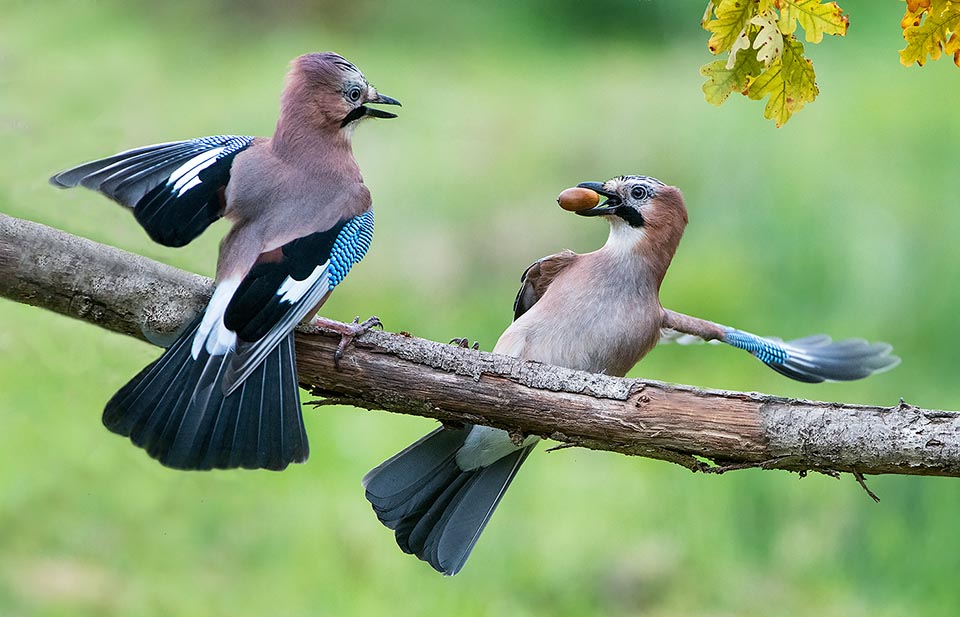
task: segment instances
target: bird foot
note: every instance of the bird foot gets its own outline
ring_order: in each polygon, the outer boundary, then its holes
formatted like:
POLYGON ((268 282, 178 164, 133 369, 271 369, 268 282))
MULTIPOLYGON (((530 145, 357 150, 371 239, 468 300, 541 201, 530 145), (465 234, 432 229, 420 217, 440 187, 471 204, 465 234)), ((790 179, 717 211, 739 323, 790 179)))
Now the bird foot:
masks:
POLYGON ((341 360, 347 347, 353 342, 355 338, 367 332, 373 328, 378 327, 382 329, 383 325, 379 318, 373 316, 361 323, 358 316, 349 324, 327 319, 316 315, 309 325, 316 326, 336 332, 341 336, 337 349, 334 354, 334 359, 335 367, 339 370, 341 360))
POLYGON ((464 349, 468 349, 479 350, 479 341, 475 341, 471 347, 470 343, 468 338, 454 338, 450 340, 450 344, 455 345, 459 347, 464 349))

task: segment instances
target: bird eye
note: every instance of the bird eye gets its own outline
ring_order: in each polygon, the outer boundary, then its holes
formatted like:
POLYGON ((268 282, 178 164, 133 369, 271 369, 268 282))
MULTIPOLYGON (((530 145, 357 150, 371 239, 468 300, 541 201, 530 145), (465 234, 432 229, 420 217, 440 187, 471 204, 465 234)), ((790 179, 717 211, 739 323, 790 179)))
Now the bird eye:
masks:
POLYGON ((359 87, 354 87, 349 90, 347 94, 348 98, 352 101, 355 102, 359 100, 362 93, 359 87))
POLYGON ((644 200, 650 197, 650 191, 647 187, 642 185, 639 185, 632 188, 631 193, 631 197, 636 200, 644 200))

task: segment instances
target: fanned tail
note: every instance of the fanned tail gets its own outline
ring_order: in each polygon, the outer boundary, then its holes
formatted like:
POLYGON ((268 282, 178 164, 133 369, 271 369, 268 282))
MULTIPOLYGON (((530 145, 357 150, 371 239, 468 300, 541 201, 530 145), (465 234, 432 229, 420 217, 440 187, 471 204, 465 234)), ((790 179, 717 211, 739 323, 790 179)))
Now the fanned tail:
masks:
POLYGON ((308 455, 308 445, 301 414, 292 333, 285 338, 231 396, 223 396, 222 381, 232 354, 211 355, 203 348, 194 359, 191 347, 200 323, 199 317, 160 358, 142 370, 107 403, 103 416, 104 425, 113 432, 130 437, 131 441, 166 466, 179 469, 194 470, 237 468, 283 470, 290 462, 304 462, 308 455))
POLYGON ((368 473, 363 481, 367 497, 381 522, 394 531, 401 550, 415 555, 445 575, 454 575, 461 570, 486 525, 520 467, 534 446, 529 445, 499 459, 487 466, 465 471, 458 466, 456 456, 472 428, 468 427, 460 430, 442 429, 434 431, 368 473))

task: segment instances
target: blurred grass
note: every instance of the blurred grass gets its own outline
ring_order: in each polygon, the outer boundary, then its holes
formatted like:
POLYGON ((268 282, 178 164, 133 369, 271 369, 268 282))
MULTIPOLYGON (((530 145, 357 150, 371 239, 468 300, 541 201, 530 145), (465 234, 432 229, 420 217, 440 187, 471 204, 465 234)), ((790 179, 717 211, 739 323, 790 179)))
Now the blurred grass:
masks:
MULTIPOLYGON (((270 134, 286 62, 302 52, 334 48, 358 64, 381 90, 404 101, 400 120, 366 124, 354 144, 377 207, 378 234, 370 253, 323 310, 331 318, 378 314, 390 328, 438 340, 470 335, 489 349, 508 322, 519 273, 534 259, 560 249, 593 250, 605 239, 604 225, 565 215, 552 202, 562 187, 624 173, 647 173, 684 189, 692 222, 662 291, 666 306, 754 331, 792 337, 818 332, 891 341, 905 362, 893 372, 859 383, 812 386, 788 382, 740 352, 715 347, 657 349, 632 374, 697 385, 864 403, 960 408, 956 321, 960 211, 957 207, 958 74, 946 60, 908 71, 897 63, 899 3, 843 2, 852 15, 850 36, 808 48, 818 71, 822 95, 780 131, 761 118, 761 105, 736 98, 717 110, 703 102, 697 68, 709 59, 698 24, 703 2, 494 3, 465 5, 283 2, 135 3, 56 0, 42 4, 15 0, 5 6, 0 35, 0 210, 210 275, 222 226, 180 251, 152 245, 129 215, 94 193, 55 191, 45 184, 50 173, 84 160, 146 143, 218 133, 270 134)), ((461 575, 448 580, 401 552, 370 511, 358 483, 364 472, 430 428, 429 421, 341 408, 305 412, 313 457, 286 472, 185 474, 166 470, 100 426, 102 403, 158 351, 144 344, 32 308, 1 301, 0 323, 0 615, 579 615, 956 615, 960 543, 955 524, 960 488, 953 479, 882 477, 869 480, 883 502, 872 504, 853 481, 752 471, 708 478, 647 460, 571 450, 532 457, 461 575)))

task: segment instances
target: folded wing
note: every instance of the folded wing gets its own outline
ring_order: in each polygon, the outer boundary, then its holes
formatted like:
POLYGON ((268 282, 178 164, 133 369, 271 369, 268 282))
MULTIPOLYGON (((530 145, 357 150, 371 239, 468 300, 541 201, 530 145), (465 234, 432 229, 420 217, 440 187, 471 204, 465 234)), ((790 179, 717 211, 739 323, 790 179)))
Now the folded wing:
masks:
POLYGON ((373 210, 341 221, 331 229, 302 237, 281 247, 279 259, 270 259, 257 264, 237 287, 224 311, 222 320, 225 328, 236 333, 235 351, 224 381, 225 393, 230 394, 299 323, 312 314, 326 299, 329 294, 345 277, 353 265, 361 260, 371 244, 374 222, 373 210))

